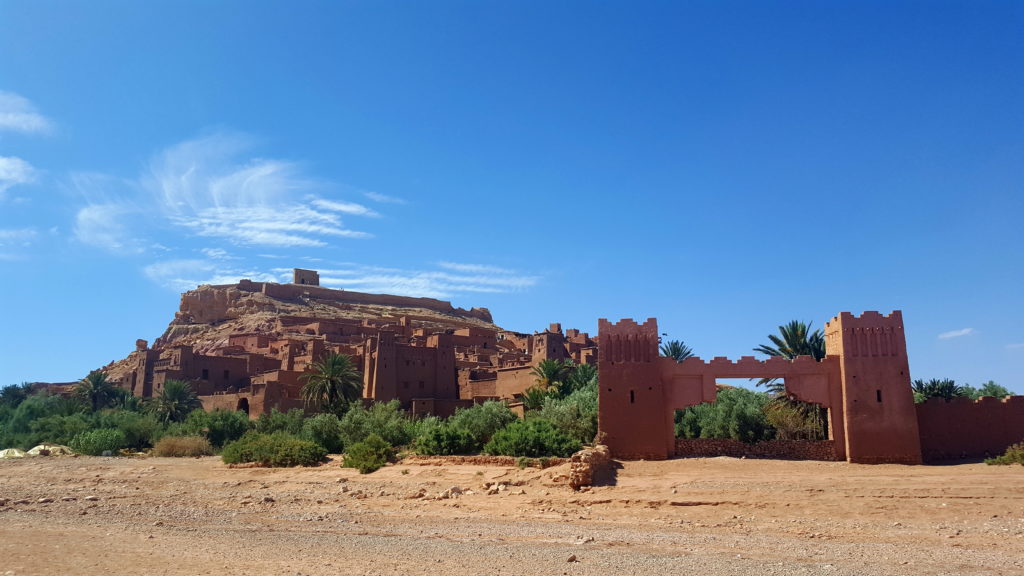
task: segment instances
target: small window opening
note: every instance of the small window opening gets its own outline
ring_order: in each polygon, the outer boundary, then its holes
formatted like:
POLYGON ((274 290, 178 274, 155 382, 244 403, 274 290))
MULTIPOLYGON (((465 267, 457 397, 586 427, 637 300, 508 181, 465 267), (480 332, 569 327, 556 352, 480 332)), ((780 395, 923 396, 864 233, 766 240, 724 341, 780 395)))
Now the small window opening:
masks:
POLYGON ((202 378, 203 380, 207 380, 209 377, 209 373, 208 369, 202 369, 202 378))
POLYGON ((631 390, 630 393, 630 402, 631 404, 635 403, 635 391, 631 390))
POLYGON ((225 380, 228 380, 230 377, 230 371, 228 370, 224 370, 223 372, 223 376, 225 380))
POLYGON ((876 399, 878 403, 881 403, 882 401, 882 393, 880 389, 876 390, 876 399))

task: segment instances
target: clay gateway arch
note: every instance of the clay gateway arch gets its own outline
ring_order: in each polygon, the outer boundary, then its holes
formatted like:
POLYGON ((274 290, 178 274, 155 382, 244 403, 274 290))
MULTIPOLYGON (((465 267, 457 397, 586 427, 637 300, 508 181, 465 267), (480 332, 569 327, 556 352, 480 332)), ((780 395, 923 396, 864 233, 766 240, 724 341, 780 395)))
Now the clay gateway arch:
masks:
POLYGON ((886 316, 874 311, 855 316, 844 311, 826 324, 826 356, 821 362, 805 356, 790 360, 776 356, 763 362, 749 356, 733 361, 719 356, 708 362, 692 357, 680 363, 659 355, 657 321, 652 318, 641 324, 627 318, 616 323, 599 319, 599 435, 618 459, 665 459, 675 455, 674 410, 716 400, 716 378, 783 378, 789 397, 827 407, 829 415, 829 437, 838 459, 858 463, 889 463, 920 464, 922 460, 920 436, 911 387, 902 314, 896 311, 886 316))

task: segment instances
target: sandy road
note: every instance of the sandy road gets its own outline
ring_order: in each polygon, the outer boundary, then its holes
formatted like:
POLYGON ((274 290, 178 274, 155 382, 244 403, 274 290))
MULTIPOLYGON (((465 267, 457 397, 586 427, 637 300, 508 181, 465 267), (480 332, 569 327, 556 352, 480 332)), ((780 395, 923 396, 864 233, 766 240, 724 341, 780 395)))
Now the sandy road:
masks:
POLYGON ((436 466, 400 463, 363 477, 334 463, 311 469, 228 469, 216 459, 121 459, 81 457, 0 461, 0 575, 386 574, 664 574, 692 571, 702 574, 1024 574, 1024 468, 964 464, 952 466, 863 466, 840 463, 767 461, 723 458, 625 463, 613 485, 573 493, 559 479, 564 467, 541 470, 486 466, 436 466), (451 486, 472 492, 444 500, 436 497, 451 486), (505 484, 498 494, 486 495, 484 483, 505 484))

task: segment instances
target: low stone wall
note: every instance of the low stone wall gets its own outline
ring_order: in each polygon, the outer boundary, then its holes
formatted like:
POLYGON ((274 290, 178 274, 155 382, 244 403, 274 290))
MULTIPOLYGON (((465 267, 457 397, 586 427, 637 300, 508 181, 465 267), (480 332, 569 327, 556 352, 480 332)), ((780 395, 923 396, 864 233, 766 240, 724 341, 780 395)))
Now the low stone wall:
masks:
POLYGON ((676 457, 715 457, 720 456, 775 459, 812 460, 833 461, 837 460, 833 441, 809 441, 773 440, 750 444, 730 439, 688 439, 678 438, 676 442, 676 457))
MULTIPOLYGON (((402 459, 402 463, 431 466, 464 465, 476 465, 517 467, 520 459, 510 456, 496 456, 478 455, 456 456, 431 456, 411 455, 402 459)), ((568 458, 553 458, 539 458, 527 460, 530 466, 544 468, 563 464, 569 462, 568 458)))

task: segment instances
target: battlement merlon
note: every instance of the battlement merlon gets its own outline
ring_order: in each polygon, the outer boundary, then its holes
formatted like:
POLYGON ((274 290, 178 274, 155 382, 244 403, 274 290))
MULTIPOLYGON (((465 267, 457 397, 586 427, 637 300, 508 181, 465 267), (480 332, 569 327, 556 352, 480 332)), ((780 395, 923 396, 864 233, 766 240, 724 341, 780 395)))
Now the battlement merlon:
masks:
POLYGON ((855 315, 849 312, 841 312, 830 320, 826 322, 826 332, 841 329, 841 327, 852 328, 875 326, 903 326, 902 310, 893 310, 887 315, 883 315, 877 311, 865 311, 860 315, 855 315))

